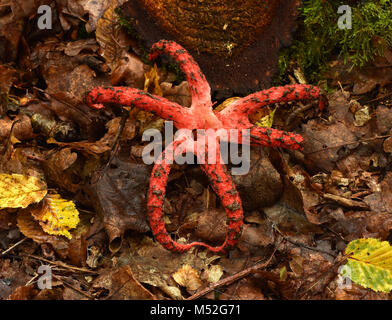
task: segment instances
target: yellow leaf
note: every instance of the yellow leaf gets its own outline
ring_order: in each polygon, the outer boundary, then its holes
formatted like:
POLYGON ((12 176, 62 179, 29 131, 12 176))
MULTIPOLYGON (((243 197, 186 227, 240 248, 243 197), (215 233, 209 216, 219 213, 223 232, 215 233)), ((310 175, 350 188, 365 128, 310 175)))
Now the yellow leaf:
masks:
POLYGON ((215 283, 215 282, 219 281, 223 274, 223 270, 221 266, 219 265, 212 265, 209 269, 207 273, 208 273, 207 281, 211 283, 215 283))
POLYGON ((53 194, 47 196, 44 200, 44 204, 39 212, 32 212, 35 219, 38 220, 43 230, 49 234, 54 235, 63 235, 71 240, 72 236, 68 230, 74 228, 78 225, 79 221, 79 213, 72 201, 68 201, 62 198, 57 194, 53 194))
POLYGON ((274 118, 275 113, 277 108, 276 108, 270 112, 270 113, 256 121, 255 125, 259 127, 271 128, 273 124, 274 118))
POLYGON ((154 67, 150 69, 151 70, 145 73, 145 78, 144 89, 145 91, 149 91, 150 85, 153 85, 152 94, 160 96, 163 96, 163 93, 159 83, 159 78, 158 69, 155 63, 154 66, 154 67))
POLYGON ((234 102, 239 99, 242 99, 239 97, 232 97, 227 99, 213 110, 215 110, 215 111, 219 112, 221 111, 234 102))
POLYGON ((189 265, 184 265, 183 267, 178 270, 173 275, 174 280, 180 285, 187 288, 189 290, 194 291, 192 290, 197 290, 201 285, 202 284, 197 271, 194 269, 189 265))
MULTIPOLYGON (((152 113, 143 111, 138 111, 136 118, 139 123, 140 129, 139 129, 141 133, 148 129, 156 129, 161 130, 165 121, 152 113)), ((163 92, 159 83, 159 78, 158 69, 155 63, 153 67, 149 71, 145 73, 144 91, 151 93, 158 96, 163 96, 163 92)))
POLYGON ((281 281, 285 281, 287 278, 287 270, 285 266, 283 266, 280 270, 280 279, 281 281))
POLYGON ((342 268, 341 275, 349 278, 354 282, 366 288, 370 288, 375 291, 388 292, 392 291, 392 248, 386 240, 382 242, 376 239, 368 238, 370 239, 358 239, 350 242, 345 250, 345 254, 349 256, 347 264, 342 268))
MULTIPOLYGON (((272 127, 275 112, 277 108, 271 111, 268 107, 264 108, 261 108, 253 114, 250 117, 250 121, 256 125, 256 126, 263 127, 268 127, 268 128, 272 127)), ((239 99, 242 99, 239 97, 232 97, 227 99, 213 110, 219 112, 226 108, 228 106, 233 103, 239 99)))
POLYGON ((45 182, 35 177, 31 176, 27 176, 19 174, 5 174, 1 173, 0 176, 0 209, 7 208, 25 208, 32 203, 40 202, 45 196, 47 192, 47 187, 45 182))

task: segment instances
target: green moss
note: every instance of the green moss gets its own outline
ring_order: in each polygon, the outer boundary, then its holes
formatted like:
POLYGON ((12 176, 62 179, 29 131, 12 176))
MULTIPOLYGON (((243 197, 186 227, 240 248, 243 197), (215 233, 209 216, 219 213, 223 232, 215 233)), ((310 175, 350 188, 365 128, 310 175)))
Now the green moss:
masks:
POLYGON ((346 62, 350 62, 351 67, 356 66, 363 66, 383 52, 384 45, 392 46, 392 0, 382 0, 364 1, 346 0, 342 1, 336 0, 304 0, 300 12, 299 27, 292 46, 281 51, 279 59, 280 74, 276 82, 281 83, 287 81, 286 75, 293 64, 299 65, 309 82, 316 82, 321 79, 321 75, 328 67, 328 62, 337 56, 343 57, 346 62), (338 8, 342 5, 350 5, 352 9, 352 29, 338 29, 338 19, 343 14, 338 14, 338 8))
POLYGON ((141 57, 140 57, 143 62, 147 64, 151 64, 148 58, 148 48, 146 48, 143 42, 143 40, 136 30, 134 24, 135 26, 135 21, 133 18, 129 18, 124 15, 122 10, 121 7, 115 8, 115 12, 118 16, 118 20, 120 27, 122 27, 131 37, 137 41, 138 48, 141 53, 141 57))

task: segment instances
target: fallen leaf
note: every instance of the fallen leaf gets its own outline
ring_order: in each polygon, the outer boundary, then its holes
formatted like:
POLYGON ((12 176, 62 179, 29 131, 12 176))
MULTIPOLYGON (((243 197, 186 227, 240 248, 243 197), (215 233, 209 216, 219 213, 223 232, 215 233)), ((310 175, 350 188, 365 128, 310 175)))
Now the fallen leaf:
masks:
POLYGON ((188 290, 192 291, 196 290, 202 285, 198 272, 189 265, 183 265, 179 270, 172 275, 174 280, 180 285, 187 288, 188 290))
MULTIPOLYGON (((103 7, 102 4, 97 4, 102 6, 99 9, 99 14, 95 14, 95 19, 100 18, 96 23, 96 39, 101 48, 102 55, 106 61, 112 71, 114 70, 118 60, 121 56, 123 49, 119 44, 119 35, 120 29, 118 26, 118 16, 114 9, 125 2, 125 0, 109 0, 105 2, 105 7, 103 7)), ((94 24, 90 23, 89 29, 94 31, 95 27, 94 24)), ((96 2, 95 0, 90 2, 96 2)), ((93 20, 89 20, 92 22, 93 20)))
POLYGON ((345 253, 348 257, 348 263, 342 268, 341 275, 348 277, 356 283, 366 288, 370 288, 374 290, 389 293, 392 289, 392 248, 388 242, 370 238, 371 239, 358 239, 350 242, 347 246, 345 253))
POLYGON ((68 201, 64 199, 58 194, 50 194, 45 197, 41 210, 36 210, 32 211, 32 214, 39 222, 44 231, 52 235, 63 235, 69 239, 73 238, 72 237, 69 231, 70 229, 74 229, 78 224, 80 220, 79 217, 79 213, 73 201, 68 201))
POLYGON ((0 174, 0 208, 25 208, 33 203, 40 202, 45 196, 47 192, 47 187, 45 182, 35 177, 31 176, 26 176, 19 174, 6 174, 2 173, 4 174, 0 174))
POLYGON ((135 277, 132 272, 132 271, 129 265, 110 271, 106 272, 95 279, 90 291, 94 293, 97 297, 104 295, 111 300, 156 300, 155 296, 142 285, 135 277))
POLYGON ((268 158, 267 153, 260 148, 252 148, 250 150, 250 169, 248 173, 244 175, 237 175, 233 176, 233 180, 240 195, 244 209, 247 211, 257 210, 265 207, 270 206, 276 202, 282 194, 283 187, 280 175, 268 158))
POLYGON ((215 283, 219 281, 223 274, 223 270, 221 266, 219 265, 212 265, 207 271, 207 281, 211 283, 215 283))
MULTIPOLYGON (((93 183, 89 185, 86 191, 93 196, 90 197, 95 200, 93 204, 97 211, 102 214, 104 222, 105 229, 108 234, 110 243, 120 239, 126 230, 131 229, 141 232, 145 232, 149 230, 146 220, 146 199, 151 168, 144 164, 139 164, 128 161, 123 161, 115 157, 110 165, 104 172, 96 171, 93 175, 93 183)), ((120 249, 116 246, 116 250, 120 249)))
POLYGON ((69 244, 69 240, 64 237, 52 235, 50 235, 43 231, 38 221, 35 220, 29 211, 26 209, 19 212, 17 218, 17 224, 22 234, 40 244, 48 243, 51 244, 53 248, 56 252, 61 258, 66 258, 68 254, 69 244))
POLYGON ((359 127, 364 125, 366 123, 371 119, 371 117, 369 113, 369 107, 367 106, 363 106, 363 107, 355 112, 355 118, 354 125, 359 127))

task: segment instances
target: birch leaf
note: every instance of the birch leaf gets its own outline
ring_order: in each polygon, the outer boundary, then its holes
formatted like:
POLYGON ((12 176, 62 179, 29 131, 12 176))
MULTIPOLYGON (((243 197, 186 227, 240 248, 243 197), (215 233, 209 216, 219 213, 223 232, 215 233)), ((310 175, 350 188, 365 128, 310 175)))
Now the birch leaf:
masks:
POLYGON ((392 289, 392 248, 386 240, 382 242, 376 239, 368 238, 370 239, 358 239, 349 243, 344 253, 349 256, 348 261, 344 268, 342 268, 341 275, 349 278, 354 282, 366 288, 370 288, 375 291, 379 291, 389 293, 392 289))
POLYGON ((41 201, 45 196, 47 192, 47 187, 45 182, 35 177, 31 176, 27 176, 19 174, 8 174, 0 173, 0 209, 7 208, 25 208, 32 203, 36 203, 41 201))
POLYGON ((32 214, 36 220, 38 220, 43 230, 47 233, 53 235, 63 235, 69 239, 73 238, 68 230, 75 228, 78 224, 80 220, 79 217, 79 213, 74 203, 61 198, 57 193, 52 195, 48 195, 44 200, 44 204, 40 211, 36 210, 32 211, 32 214))

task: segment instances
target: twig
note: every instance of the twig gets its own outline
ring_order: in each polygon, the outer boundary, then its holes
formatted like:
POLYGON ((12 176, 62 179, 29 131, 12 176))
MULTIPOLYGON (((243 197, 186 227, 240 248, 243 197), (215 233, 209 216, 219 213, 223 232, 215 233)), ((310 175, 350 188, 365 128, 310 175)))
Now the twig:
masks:
POLYGON ((252 266, 233 275, 219 281, 189 297, 185 300, 194 300, 199 298, 211 292, 220 287, 225 286, 231 284, 236 281, 243 278, 253 272, 260 269, 265 268, 269 264, 273 257, 277 249, 275 248, 273 252, 267 261, 258 263, 252 266))
POLYGON ((33 283, 34 280, 40 276, 40 274, 36 273, 35 273, 34 277, 33 277, 24 285, 27 286, 28 286, 33 283))
POLYGON ((29 238, 26 237, 24 238, 13 245, 4 251, 3 252, 2 251, 0 255, 4 255, 6 254, 22 243, 29 238))
POLYGON ((68 281, 63 280, 61 276, 52 275, 54 276, 52 277, 60 281, 66 286, 67 286, 77 292, 83 295, 92 300, 96 300, 96 298, 81 290, 67 282, 68 281))
POLYGON ((330 149, 338 148, 349 145, 366 142, 375 140, 380 139, 388 138, 392 136, 390 135, 386 135, 382 136, 378 136, 370 138, 365 139, 361 139, 357 141, 343 143, 339 145, 331 146, 327 147, 317 150, 309 152, 303 153, 306 154, 306 155, 315 153, 330 149))
POLYGON ((23 255, 31 258, 49 263, 55 265, 71 270, 80 272, 85 273, 98 274, 97 272, 84 268, 77 267, 71 266, 63 262, 59 261, 51 261, 42 257, 37 256, 29 254, 23 254, 23 255))
POLYGON ((4 144, 4 149, 2 150, 3 152, 3 157, 5 156, 7 152, 10 145, 11 141, 12 134, 16 124, 22 121, 19 119, 17 120, 12 122, 11 128, 6 141, 4 144))
POLYGON ((311 247, 299 242, 294 241, 285 236, 278 228, 277 226, 273 224, 273 227, 275 231, 277 231, 282 238, 287 241, 294 245, 301 247, 302 247, 309 250, 318 252, 326 254, 334 258, 336 258, 336 255, 333 254, 324 250, 311 247))
POLYGON ((386 94, 380 97, 366 101, 365 104, 374 102, 382 100, 391 96, 392 96, 392 93, 387 93, 389 94, 386 94))
POLYGON ((315 106, 317 102, 311 102, 313 103, 309 103, 305 105, 304 105, 301 103, 299 103, 300 107, 296 109, 292 112, 290 114, 287 119, 285 123, 287 125, 289 125, 294 118, 299 114, 302 112, 306 111, 306 110, 310 109, 315 106))
POLYGON ((66 105, 71 108, 75 111, 79 113, 82 116, 88 120, 91 121, 91 119, 82 111, 73 105, 69 103, 68 102, 55 97, 55 96, 37 87, 33 86, 33 90, 34 89, 42 93, 47 95, 53 99, 61 103, 66 105))

